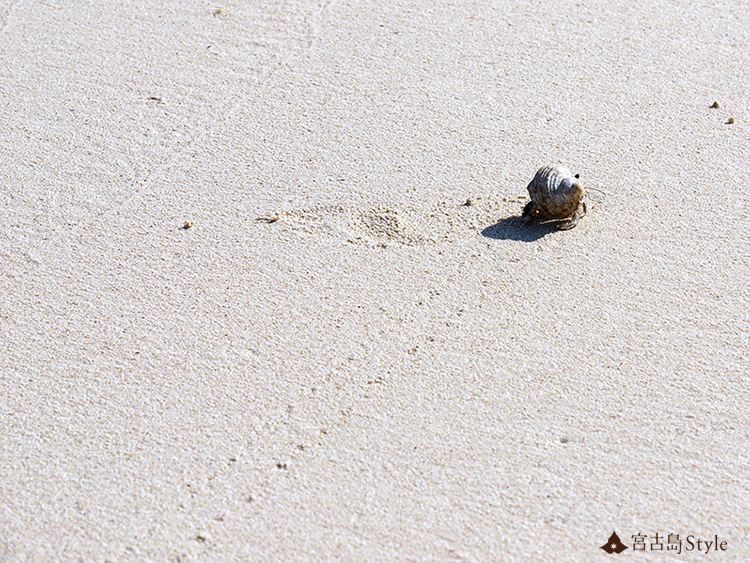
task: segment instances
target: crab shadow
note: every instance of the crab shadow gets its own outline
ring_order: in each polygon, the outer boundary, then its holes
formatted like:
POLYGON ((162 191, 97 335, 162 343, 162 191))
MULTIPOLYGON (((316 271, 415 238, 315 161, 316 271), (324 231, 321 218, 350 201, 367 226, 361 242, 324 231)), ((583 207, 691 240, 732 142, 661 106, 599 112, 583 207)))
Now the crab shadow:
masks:
POLYGON ((557 222, 536 223, 529 225, 524 224, 521 216, 513 216, 504 219, 494 224, 483 229, 480 233, 485 237, 493 239, 506 240, 513 240, 525 242, 533 242, 538 240, 549 234, 558 231, 557 222))

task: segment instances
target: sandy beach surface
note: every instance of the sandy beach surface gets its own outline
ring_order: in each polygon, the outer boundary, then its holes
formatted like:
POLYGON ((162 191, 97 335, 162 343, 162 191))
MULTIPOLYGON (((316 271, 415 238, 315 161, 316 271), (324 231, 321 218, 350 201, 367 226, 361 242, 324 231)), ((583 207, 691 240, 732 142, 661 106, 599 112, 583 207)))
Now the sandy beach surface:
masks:
POLYGON ((749 561, 750 555, 750 13, 744 1, 404 1, 0 0, 0 562, 282 561, 413 562, 749 561), (563 162, 588 186, 588 215, 571 231, 521 224, 527 184, 541 165, 563 162), (614 531, 627 549, 619 555, 600 550, 614 531))

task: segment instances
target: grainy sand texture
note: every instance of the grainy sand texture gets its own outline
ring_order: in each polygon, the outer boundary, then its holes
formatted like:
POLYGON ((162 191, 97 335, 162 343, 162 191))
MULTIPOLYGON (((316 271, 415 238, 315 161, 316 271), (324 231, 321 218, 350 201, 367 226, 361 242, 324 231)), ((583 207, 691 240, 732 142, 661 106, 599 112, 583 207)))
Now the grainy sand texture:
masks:
POLYGON ((192 0, 0 0, 0 562, 431 562, 750 561, 750 11, 745 1, 509 1, 192 0), (563 162, 588 186, 588 215, 571 231, 521 223, 529 182, 539 167, 563 162), (601 549, 614 530, 627 550, 614 556, 601 549))

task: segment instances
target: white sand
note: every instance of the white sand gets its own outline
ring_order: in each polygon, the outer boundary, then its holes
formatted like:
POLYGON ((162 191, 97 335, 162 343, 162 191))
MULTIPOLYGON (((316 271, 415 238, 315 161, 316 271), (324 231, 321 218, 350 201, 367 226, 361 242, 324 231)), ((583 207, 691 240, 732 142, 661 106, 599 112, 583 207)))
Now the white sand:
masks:
POLYGON ((239 2, 223 5, 203 0, 109 2, 5 0, 0 10, 0 561, 610 561, 600 547, 615 529, 635 561, 746 561, 750 559, 750 243, 750 14, 745 3, 633 2, 413 2, 239 2), (564 160, 591 188, 588 217, 568 233, 520 225, 526 185, 539 166, 564 160), (634 554, 631 536, 638 533, 725 540, 727 552, 634 554))

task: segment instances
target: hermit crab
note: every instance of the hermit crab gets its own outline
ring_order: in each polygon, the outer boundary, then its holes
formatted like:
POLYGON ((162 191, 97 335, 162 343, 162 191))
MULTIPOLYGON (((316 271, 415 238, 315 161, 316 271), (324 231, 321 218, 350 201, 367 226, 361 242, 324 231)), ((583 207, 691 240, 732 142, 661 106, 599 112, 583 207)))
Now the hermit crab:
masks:
POLYGON ((577 176, 573 176, 567 167, 560 165, 549 165, 539 169, 527 187, 531 200, 525 207, 522 215, 525 224, 529 224, 537 220, 542 221, 554 220, 559 222, 558 229, 565 230, 575 227, 580 219, 586 214, 586 205, 583 200, 585 194, 583 186, 577 176))

